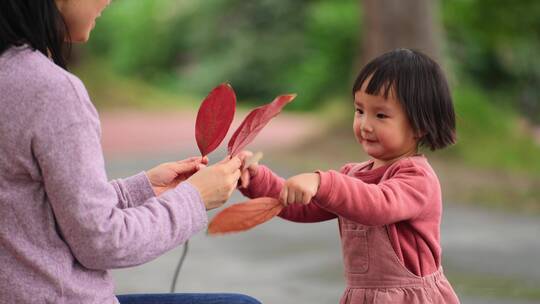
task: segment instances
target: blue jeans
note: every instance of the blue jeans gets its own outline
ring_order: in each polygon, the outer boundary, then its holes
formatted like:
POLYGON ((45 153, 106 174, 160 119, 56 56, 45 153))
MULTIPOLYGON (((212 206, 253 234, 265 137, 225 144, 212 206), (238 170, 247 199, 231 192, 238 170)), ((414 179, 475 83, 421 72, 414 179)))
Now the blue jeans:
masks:
POLYGON ((219 293, 212 294, 210 293, 168 293, 164 294, 140 294, 118 295, 117 298, 121 304, 262 304, 257 300, 248 296, 239 294, 219 293))

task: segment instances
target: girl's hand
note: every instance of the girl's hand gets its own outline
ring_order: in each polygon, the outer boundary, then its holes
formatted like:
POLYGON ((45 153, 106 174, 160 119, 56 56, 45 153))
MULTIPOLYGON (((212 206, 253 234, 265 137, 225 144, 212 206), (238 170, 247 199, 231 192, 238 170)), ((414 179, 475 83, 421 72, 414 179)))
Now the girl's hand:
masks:
POLYGON ((320 177, 318 173, 306 173, 304 174, 296 175, 286 180, 279 197, 281 203, 286 206, 293 203, 301 203, 305 205, 309 204, 311 200, 317 193, 320 183, 320 177))
POLYGON ((227 156, 225 159, 218 163, 209 167, 202 169, 187 180, 191 184, 198 190, 201 196, 207 210, 215 209, 222 206, 229 198, 236 187, 241 173, 240 168, 242 163, 238 156, 231 159, 227 156))
POLYGON ((151 184, 155 194, 157 196, 168 190, 172 189, 201 169, 206 167, 208 163, 208 157, 193 157, 184 160, 173 162, 163 163, 152 169, 147 171, 146 174, 151 184))
POLYGON ((257 175, 258 170, 259 162, 262 157, 262 153, 260 152, 253 154, 251 151, 245 150, 238 154, 238 156, 242 161, 242 171, 239 188, 247 188, 249 185, 251 179, 257 175))

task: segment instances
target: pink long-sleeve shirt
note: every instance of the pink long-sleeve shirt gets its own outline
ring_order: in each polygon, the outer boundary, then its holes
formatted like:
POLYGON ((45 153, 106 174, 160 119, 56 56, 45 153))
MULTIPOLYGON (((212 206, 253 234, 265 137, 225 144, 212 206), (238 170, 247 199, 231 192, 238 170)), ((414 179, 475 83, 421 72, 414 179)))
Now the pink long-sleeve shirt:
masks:
POLYGON ((98 115, 82 83, 74 76, 59 67, 46 57, 26 46, 9 48, 0 57, 0 303, 117 303, 112 279, 107 269, 133 266, 147 262, 182 243, 207 225, 207 216, 205 207, 197 190, 186 182, 156 198, 144 171, 130 178, 108 182, 100 142, 100 127, 98 115))
MULTIPOLYGON (((386 226, 391 243, 398 258, 412 273, 421 276, 429 275, 439 269, 441 258, 440 235, 440 226, 442 211, 442 202, 440 186, 437 176, 424 156, 415 156, 402 159, 392 164, 371 170, 372 161, 356 164, 347 164, 339 172, 335 171, 319 172, 321 180, 317 194, 309 205, 293 204, 284 209, 279 216, 290 221, 301 222, 319 222, 341 217, 368 226, 386 226)), ((245 195, 252 198, 265 196, 277 198, 285 181, 265 166, 260 166, 257 175, 253 177, 248 188, 242 191, 245 195)))

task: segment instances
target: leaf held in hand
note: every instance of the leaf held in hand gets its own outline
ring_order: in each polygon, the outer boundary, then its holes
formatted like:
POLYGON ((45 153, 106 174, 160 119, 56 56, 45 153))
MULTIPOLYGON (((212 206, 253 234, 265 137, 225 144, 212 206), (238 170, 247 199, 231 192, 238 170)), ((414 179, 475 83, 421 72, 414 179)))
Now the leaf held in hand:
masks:
POLYGON ((292 101, 296 96, 294 93, 289 95, 282 95, 277 97, 270 103, 252 110, 246 117, 242 123, 235 132, 228 143, 228 151, 229 155, 234 156, 240 152, 243 148, 253 141, 256 136, 272 118, 279 114, 285 105, 292 101))
POLYGON ((222 84, 212 90, 202 103, 200 107, 197 115, 195 133, 196 141, 202 156, 206 156, 217 148, 223 140, 227 133, 234 118, 236 106, 236 99, 235 92, 229 84, 222 84))
POLYGON ((275 198, 263 197, 232 205, 219 212, 211 221, 208 228, 208 234, 212 235, 243 231, 248 230, 271 219, 281 212, 283 205, 275 198))

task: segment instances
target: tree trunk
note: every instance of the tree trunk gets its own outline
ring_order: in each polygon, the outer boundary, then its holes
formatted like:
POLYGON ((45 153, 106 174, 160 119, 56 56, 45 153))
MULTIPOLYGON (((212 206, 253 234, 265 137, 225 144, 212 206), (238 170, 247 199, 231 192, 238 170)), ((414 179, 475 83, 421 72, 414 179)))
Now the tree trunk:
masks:
POLYGON ((427 54, 438 62, 440 58, 440 28, 436 19, 438 6, 438 0, 362 0, 364 21, 363 50, 361 61, 364 64, 375 57, 396 48, 409 48, 419 50, 427 54))

